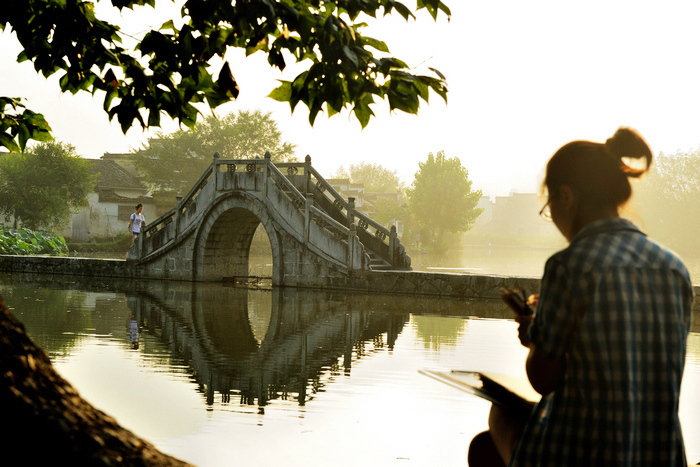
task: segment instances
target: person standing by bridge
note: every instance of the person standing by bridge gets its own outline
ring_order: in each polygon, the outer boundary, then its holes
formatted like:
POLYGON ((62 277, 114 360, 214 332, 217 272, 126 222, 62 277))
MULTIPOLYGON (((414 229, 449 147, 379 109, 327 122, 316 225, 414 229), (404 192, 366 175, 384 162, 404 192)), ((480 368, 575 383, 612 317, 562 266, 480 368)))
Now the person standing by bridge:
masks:
POLYGON ((548 161, 543 187, 549 197, 540 215, 553 222, 569 243, 569 247, 551 256, 546 264, 534 316, 518 317, 520 342, 530 350, 525 364, 529 381, 543 397, 528 416, 517 416, 493 405, 489 418, 489 430, 474 437, 469 450, 469 465, 619 465, 624 466, 655 465, 676 466, 687 464, 678 411, 693 296, 693 289, 688 271, 678 256, 647 238, 633 223, 619 217, 619 210, 631 197, 630 177, 639 177, 648 171, 653 157, 649 146, 636 131, 621 127, 605 144, 577 140, 563 146, 548 161), (642 169, 627 164, 633 160, 643 161, 642 169))
MULTIPOLYGON (((135 212, 130 215, 129 227, 129 231, 131 235, 132 241, 132 246, 134 242, 135 242, 139 235, 142 227, 145 223, 145 218, 142 213, 143 209, 143 205, 139 202, 135 207, 135 212)), ((128 259, 128 251, 126 255, 128 259)))
POLYGON ((141 230, 141 226, 145 223, 145 219, 142 213, 143 209, 143 205, 140 203, 135 206, 135 212, 131 214, 130 219, 129 226, 129 230, 131 234, 131 238, 135 241, 139 234, 141 230))

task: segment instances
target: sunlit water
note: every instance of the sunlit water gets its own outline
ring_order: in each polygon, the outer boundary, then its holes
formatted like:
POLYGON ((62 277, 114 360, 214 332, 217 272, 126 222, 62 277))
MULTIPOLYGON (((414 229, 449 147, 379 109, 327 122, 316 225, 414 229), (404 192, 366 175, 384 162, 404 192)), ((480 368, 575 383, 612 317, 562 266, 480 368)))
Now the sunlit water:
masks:
MULTIPOLYGON (((520 246, 505 247, 501 246, 466 246, 458 251, 449 251, 443 254, 433 254, 422 252, 411 252, 412 270, 442 273, 458 273, 511 276, 518 277, 541 277, 543 273, 545 262, 554 253, 566 245, 560 242, 558 247, 556 243, 550 248, 527 248, 520 246)), ((700 257, 694 255, 681 257, 690 273, 694 283, 700 283, 700 257)))
MULTIPOLYGON (((19 276, 0 276, 0 291, 13 312, 24 322, 31 337, 48 352, 57 370, 74 385, 84 398, 166 453, 201 466, 264 465, 465 465, 469 440, 485 427, 490 403, 419 374, 418 369, 481 369, 522 376, 525 351, 518 343, 515 324, 500 302, 300 291, 294 289, 250 290, 227 287, 164 283, 135 284, 142 292, 133 292, 133 284, 108 286, 74 283, 67 288, 48 277, 40 284, 19 276)), ((700 333, 691 333, 682 390, 681 416, 690 463, 700 460, 700 333)))

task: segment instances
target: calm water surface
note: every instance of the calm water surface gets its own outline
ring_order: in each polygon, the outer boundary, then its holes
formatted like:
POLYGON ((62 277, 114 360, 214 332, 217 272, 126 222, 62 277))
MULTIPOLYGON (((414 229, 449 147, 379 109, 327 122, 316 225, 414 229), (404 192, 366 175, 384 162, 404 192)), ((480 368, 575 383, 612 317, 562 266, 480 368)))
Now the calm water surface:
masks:
MULTIPOLYGON (((516 326, 500 301, 475 301, 302 291, 291 289, 260 290, 157 282, 133 284, 58 284, 55 279, 0 276, 0 292, 14 313, 24 322, 31 337, 49 353, 57 370, 93 405, 118 419, 119 423, 171 455, 201 466, 264 465, 466 465, 467 444, 476 433, 486 428, 489 403, 418 374, 418 369, 482 369, 523 376, 526 350, 518 344, 516 326)), ((700 462, 700 332, 691 333, 681 401, 681 416, 690 463, 700 462)))
MULTIPOLYGON (((553 254, 566 246, 563 241, 558 244, 554 242, 552 248, 527 248, 520 246, 507 247, 501 246, 466 246, 458 251, 449 251, 444 254, 432 254, 414 251, 410 253, 413 270, 443 273, 458 273, 511 276, 518 277, 542 277, 546 260, 553 254)), ((700 256, 681 256, 695 284, 700 283, 700 256)))

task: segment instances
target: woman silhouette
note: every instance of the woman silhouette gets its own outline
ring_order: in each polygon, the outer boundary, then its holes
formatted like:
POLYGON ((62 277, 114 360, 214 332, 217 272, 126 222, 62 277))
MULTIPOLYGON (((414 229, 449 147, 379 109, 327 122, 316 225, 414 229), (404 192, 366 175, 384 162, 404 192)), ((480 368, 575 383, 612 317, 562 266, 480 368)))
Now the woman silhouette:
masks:
POLYGON ((567 248, 553 255, 546 263, 534 316, 517 318, 521 343, 530 349, 525 366, 529 380, 543 398, 526 418, 492 406, 488 431, 477 435, 470 446, 469 465, 663 465, 670 466, 687 465, 678 411, 680 387, 685 363, 686 343, 690 325, 693 290, 687 269, 676 255, 647 238, 633 223, 619 217, 619 210, 631 197, 630 177, 638 177, 648 171, 653 156, 648 145, 636 131, 621 127, 605 144, 579 140, 564 145, 549 160, 543 185, 548 200, 540 214, 553 222, 570 244, 567 248), (642 168, 632 168, 632 160, 642 161, 642 168))

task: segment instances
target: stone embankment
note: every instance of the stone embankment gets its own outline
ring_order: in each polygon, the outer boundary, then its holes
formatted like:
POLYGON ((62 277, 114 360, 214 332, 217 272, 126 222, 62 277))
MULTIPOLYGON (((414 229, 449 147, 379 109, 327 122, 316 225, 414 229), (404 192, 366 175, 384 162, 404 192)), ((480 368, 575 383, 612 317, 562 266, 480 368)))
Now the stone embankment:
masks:
MULTIPOLYGON (((349 276, 342 278, 329 278, 325 288, 384 293, 445 296, 463 298, 495 298, 500 296, 500 286, 520 286, 533 291, 539 287, 539 278, 518 278, 498 276, 429 273, 412 271, 353 271, 349 276)), ((45 256, 12 256, 0 255, 0 273, 44 274, 109 278, 124 280, 138 280, 145 277, 135 262, 121 260, 45 256)))
MULTIPOLYGON (((427 295, 462 298, 500 298, 500 286, 509 287, 518 286, 534 292, 539 289, 540 279, 531 277, 512 277, 493 275, 458 274, 409 271, 352 271, 350 276, 330 278, 323 288, 348 290, 377 293, 427 295)), ((20 256, 0 255, 0 273, 13 273, 79 276, 125 280, 137 280, 147 278, 136 262, 113 259, 102 259, 47 256, 20 256)), ((694 308, 700 311, 700 300, 697 300, 694 308)), ((696 295, 700 294, 700 286, 695 285, 696 295)))
MULTIPOLYGON (((540 278, 487 275, 457 274, 408 271, 352 271, 348 277, 330 277, 322 288, 362 292, 464 298, 472 299, 500 297, 500 287, 509 287, 518 286, 533 292, 539 290, 540 278)), ((14 256, 0 255, 0 273, 14 273, 89 277, 102 282, 120 282, 146 279, 146 275, 135 262, 122 260, 43 256, 14 256)), ((693 331, 700 332, 700 300, 696 300, 693 307, 694 315, 693 331)), ((695 285, 695 294, 700 296, 700 286, 695 285)), ((248 278, 241 277, 240 282, 246 282, 248 278)))

